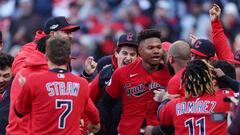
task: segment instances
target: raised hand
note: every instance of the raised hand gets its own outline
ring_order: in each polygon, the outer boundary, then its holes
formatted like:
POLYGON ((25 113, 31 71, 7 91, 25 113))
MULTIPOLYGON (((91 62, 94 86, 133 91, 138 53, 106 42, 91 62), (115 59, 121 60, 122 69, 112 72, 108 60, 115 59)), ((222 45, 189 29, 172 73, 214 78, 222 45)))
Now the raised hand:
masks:
POLYGON ((218 78, 224 76, 225 75, 223 71, 219 68, 215 68, 214 70, 213 68, 214 73, 218 78))
POLYGON ((97 133, 100 129, 101 128, 100 123, 99 123, 95 125, 90 123, 88 126, 88 129, 89 133, 97 133))
POLYGON ((152 130, 154 126, 152 126, 148 125, 145 130, 145 134, 143 135, 152 135, 152 130))
POLYGON ((94 60, 95 59, 91 56, 89 56, 86 60, 85 62, 84 69, 86 73, 90 75, 96 70, 97 64, 94 60))
POLYGON ((213 4, 213 6, 209 11, 209 13, 211 21, 215 21, 219 19, 220 19, 221 12, 221 8, 216 4, 213 4))
POLYGON ((191 45, 195 45, 194 44, 198 39, 198 37, 193 34, 189 34, 189 41, 191 45))

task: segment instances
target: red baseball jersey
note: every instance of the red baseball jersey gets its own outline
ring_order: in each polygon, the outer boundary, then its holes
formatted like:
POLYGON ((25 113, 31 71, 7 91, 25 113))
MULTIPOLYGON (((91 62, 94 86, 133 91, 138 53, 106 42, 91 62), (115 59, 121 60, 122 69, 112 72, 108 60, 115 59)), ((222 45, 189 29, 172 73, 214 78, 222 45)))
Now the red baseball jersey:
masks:
POLYGON ((160 123, 163 125, 173 125, 175 129, 175 135, 227 135, 227 129, 226 112, 230 110, 228 109, 229 103, 225 103, 222 98, 218 98, 219 94, 213 95, 215 96, 207 95, 207 94, 200 97, 192 97, 192 98, 188 100, 183 97, 181 98, 173 99, 162 108, 159 113, 160 123))
POLYGON ((48 71, 32 75, 27 79, 35 81, 26 81, 20 94, 18 98, 15 103, 15 108, 17 112, 23 115, 30 114, 30 125, 29 134, 60 134, 64 135, 69 134, 80 134, 79 125, 81 116, 83 112, 87 107, 89 96, 89 89, 88 82, 84 79, 80 77, 74 75, 69 72, 63 73, 63 70, 59 70, 58 72, 48 71))
POLYGON ((184 86, 181 86, 181 81, 182 73, 184 72, 185 68, 184 68, 180 70, 169 80, 167 87, 167 89, 168 93, 173 95, 176 94, 180 94, 181 97, 184 97, 185 95, 185 91, 184 86))
MULTIPOLYGON (((130 132, 128 128, 133 129, 131 122, 130 117, 133 119, 132 122, 137 121, 137 126, 135 122, 134 124, 136 128, 135 131, 139 132, 138 128, 139 129, 143 120, 146 119, 148 125, 157 125, 158 123, 157 119, 157 115, 156 115, 159 104, 152 99, 154 95, 153 90, 156 90, 160 88, 165 88, 168 82, 171 77, 168 71, 164 65, 160 65, 159 70, 151 73, 148 73, 142 66, 142 61, 140 60, 132 63, 116 70, 113 74, 111 79, 107 87, 106 86, 106 91, 115 99, 122 98, 123 111, 121 116, 120 125, 119 123, 119 130, 122 129, 129 132, 125 134, 135 134, 137 132, 130 132), (120 127, 124 127, 124 129, 120 128, 120 127), (128 125, 127 123, 128 120, 128 125)), ((120 131, 120 134, 124 134, 126 133, 120 131)))

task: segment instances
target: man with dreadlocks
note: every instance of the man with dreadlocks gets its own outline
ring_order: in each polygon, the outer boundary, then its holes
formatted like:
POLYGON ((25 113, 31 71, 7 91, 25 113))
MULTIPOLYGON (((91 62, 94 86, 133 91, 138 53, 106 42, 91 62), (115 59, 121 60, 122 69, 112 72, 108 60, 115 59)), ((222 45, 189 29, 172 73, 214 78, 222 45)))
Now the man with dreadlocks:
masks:
POLYGON ((167 125, 173 125, 175 129, 175 135, 184 134, 195 135, 193 134, 206 135, 227 135, 227 122, 225 118, 228 109, 224 106, 228 105, 222 101, 224 100, 218 98, 215 94, 215 87, 213 83, 212 67, 204 61, 200 60, 194 60, 189 62, 182 76, 182 83, 185 87, 185 97, 174 99, 169 102, 164 106, 160 109, 159 116, 161 125, 169 126, 167 125))

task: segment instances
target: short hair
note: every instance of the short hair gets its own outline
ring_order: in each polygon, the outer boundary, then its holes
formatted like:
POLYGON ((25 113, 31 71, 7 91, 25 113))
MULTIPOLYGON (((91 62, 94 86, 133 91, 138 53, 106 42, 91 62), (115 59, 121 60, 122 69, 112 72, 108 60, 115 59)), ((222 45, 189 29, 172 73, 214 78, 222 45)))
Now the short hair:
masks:
POLYGON ((168 53, 172 56, 180 59, 181 60, 190 60, 190 46, 187 42, 179 40, 175 42, 174 42, 171 46, 168 53))
POLYGON ((155 29, 145 29, 139 33, 137 38, 138 42, 138 44, 144 40, 150 38, 154 38, 152 37, 159 38, 161 41, 161 32, 159 30, 155 29))
POLYGON ((185 95, 186 99, 187 99, 193 96, 202 96, 203 94, 207 94, 214 95, 215 93, 215 92, 212 81, 213 76, 211 70, 212 66, 205 61, 204 60, 196 59, 197 60, 190 61, 187 66, 182 76, 182 85, 185 86, 185 95))
MULTIPOLYGON (((220 68, 224 73, 226 75, 233 79, 236 79, 236 72, 234 66, 227 62, 228 61, 221 60, 217 60, 219 61, 215 61, 213 64, 214 68, 220 68)), ((219 87, 220 88, 228 88, 229 86, 223 82, 218 79, 217 79, 219 87)))
POLYGON ((62 65, 67 65, 70 60, 70 51, 71 43, 69 41, 62 38, 56 37, 52 37, 47 40, 46 53, 46 55, 51 62, 59 66, 62 65))
POLYGON ((0 70, 5 70, 7 68, 11 68, 14 58, 10 55, 6 53, 0 53, 0 70))

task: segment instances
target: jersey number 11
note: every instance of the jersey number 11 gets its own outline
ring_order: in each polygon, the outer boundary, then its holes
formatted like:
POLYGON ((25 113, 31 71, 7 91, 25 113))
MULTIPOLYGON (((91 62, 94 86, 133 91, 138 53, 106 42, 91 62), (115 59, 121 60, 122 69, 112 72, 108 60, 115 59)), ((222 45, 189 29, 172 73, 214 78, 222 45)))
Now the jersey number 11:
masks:
POLYGON ((195 121, 194 122, 194 118, 191 118, 185 121, 185 127, 188 127, 189 133, 189 135, 195 135, 194 126, 198 126, 199 128, 199 135, 205 135, 205 117, 202 117, 200 118, 195 121))

